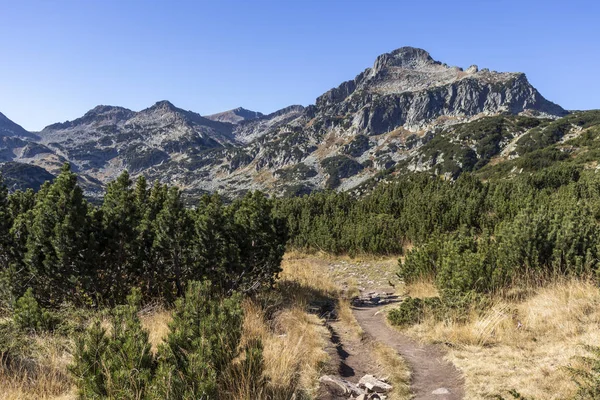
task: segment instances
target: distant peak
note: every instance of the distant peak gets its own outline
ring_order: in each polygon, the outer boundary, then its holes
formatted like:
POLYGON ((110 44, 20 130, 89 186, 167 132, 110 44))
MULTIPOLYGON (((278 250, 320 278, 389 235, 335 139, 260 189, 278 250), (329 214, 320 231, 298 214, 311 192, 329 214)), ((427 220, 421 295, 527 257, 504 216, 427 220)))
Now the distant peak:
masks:
POLYGON ((124 112, 130 112, 132 111, 128 109, 123 107, 106 105, 99 105, 88 111, 85 115, 101 115, 109 113, 126 111, 124 112))
POLYGON ((392 51, 389 54, 398 60, 405 61, 422 60, 429 61, 433 61, 429 53, 424 49, 406 46, 407 47, 402 47, 392 51))
POLYGON ((172 103, 167 100, 162 100, 157 102, 150 108, 165 109, 169 109, 173 110, 178 109, 172 103))
POLYGON ((391 52, 380 55, 376 60, 373 68, 375 73, 379 72, 379 71, 388 67, 399 67, 407 69, 416 69, 424 65, 431 64, 440 64, 434 60, 428 52, 420 48, 408 47, 402 47, 391 52))
POLYGON ((216 121, 229 123, 234 124, 240 123, 244 121, 257 119, 261 118, 265 115, 259 112, 246 109, 242 107, 237 107, 237 108, 226 111, 219 113, 205 116, 205 118, 216 121))

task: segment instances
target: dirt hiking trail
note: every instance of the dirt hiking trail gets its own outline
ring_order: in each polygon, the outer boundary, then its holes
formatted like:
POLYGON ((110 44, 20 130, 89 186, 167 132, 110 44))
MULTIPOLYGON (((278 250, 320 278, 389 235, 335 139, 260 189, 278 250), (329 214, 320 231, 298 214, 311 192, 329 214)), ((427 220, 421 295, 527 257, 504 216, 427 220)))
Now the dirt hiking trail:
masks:
POLYGON ((394 349, 405 359, 411 370, 411 389, 415 400, 458 400, 463 398, 464 394, 462 375, 454 365, 444 359, 444 352, 438 346, 419 343, 387 325, 385 318, 384 305, 363 305, 353 307, 353 313, 358 323, 371 340, 380 342, 394 349))

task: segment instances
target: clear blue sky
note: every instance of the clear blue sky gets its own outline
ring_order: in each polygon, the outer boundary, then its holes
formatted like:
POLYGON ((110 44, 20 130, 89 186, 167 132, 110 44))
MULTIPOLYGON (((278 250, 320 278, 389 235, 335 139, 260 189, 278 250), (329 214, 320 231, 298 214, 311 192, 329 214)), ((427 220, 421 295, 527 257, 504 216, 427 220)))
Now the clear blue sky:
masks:
POLYGON ((38 130, 51 123, 77 118, 98 104, 120 105, 135 110, 146 108, 158 100, 167 99, 179 107, 208 114, 241 106, 267 113, 292 104, 312 104, 317 96, 371 66, 377 55, 406 45, 425 48, 439 61, 463 67, 473 64, 499 71, 523 71, 545 97, 569 109, 600 108, 600 6, 597 1, 484 1, 354 1, 314 0, 246 1, 71 0, 0 0, 0 111, 29 130, 38 130))

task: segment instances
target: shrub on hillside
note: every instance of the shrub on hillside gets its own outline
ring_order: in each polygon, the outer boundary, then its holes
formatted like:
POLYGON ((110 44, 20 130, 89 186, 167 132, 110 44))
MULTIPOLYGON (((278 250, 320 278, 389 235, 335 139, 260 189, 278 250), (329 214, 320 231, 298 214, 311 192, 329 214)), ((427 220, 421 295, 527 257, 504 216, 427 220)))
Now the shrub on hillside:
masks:
POLYGON ((70 369, 76 379, 79 394, 81 398, 99 399, 104 398, 133 399, 144 399, 147 395, 147 389, 150 385, 155 367, 155 361, 152 354, 147 331, 142 328, 140 320, 137 315, 140 305, 141 295, 139 290, 133 290, 127 299, 128 303, 113 310, 110 317, 110 333, 102 327, 100 321, 96 321, 76 343, 74 362, 70 369))
POLYGON ((578 359, 579 367, 570 367, 567 369, 571 375, 578 388, 577 393, 574 398, 578 400, 590 400, 600 398, 600 347, 596 346, 586 346, 586 350, 591 354, 586 357, 579 357, 578 359))
POLYGON ((405 260, 399 259, 399 268, 398 277, 406 283, 410 283, 420 279, 432 278, 436 276, 441 252, 441 242, 434 239, 424 245, 408 251, 404 259, 405 260))
POLYGON ((391 310, 388 314, 388 320, 392 325, 403 326, 410 326, 422 322, 426 315, 439 315, 441 305, 440 298, 434 297, 421 299, 419 298, 408 297, 396 308, 391 310))
POLYGON ((31 288, 29 288, 22 297, 17 300, 14 310, 13 318, 16 325, 20 330, 31 332, 36 332, 53 329, 57 322, 50 312, 40 306, 34 296, 31 288))
POLYGON ((177 301, 169 333, 155 356, 151 351, 147 330, 143 329, 138 315, 141 297, 140 290, 133 290, 126 305, 114 308, 110 314, 108 330, 98 321, 94 322, 77 341, 73 364, 69 368, 75 377, 80 397, 95 399, 107 398, 130 399, 213 399, 221 395, 217 389, 240 368, 252 381, 247 382, 251 389, 261 390, 265 383, 262 379, 262 347, 260 343, 250 343, 243 349, 245 357, 241 363, 234 366, 232 361, 240 354, 239 343, 241 338, 243 317, 239 295, 224 297, 217 295, 209 282, 189 282, 184 297, 177 301))
POLYGON ((179 399, 196 398, 216 398, 218 385, 231 362, 238 354, 238 347, 242 331, 243 315, 239 295, 234 295, 225 299, 212 293, 211 282, 190 282, 184 298, 178 300, 168 336, 158 352, 158 367, 152 390, 152 398, 160 399, 171 398, 179 399))

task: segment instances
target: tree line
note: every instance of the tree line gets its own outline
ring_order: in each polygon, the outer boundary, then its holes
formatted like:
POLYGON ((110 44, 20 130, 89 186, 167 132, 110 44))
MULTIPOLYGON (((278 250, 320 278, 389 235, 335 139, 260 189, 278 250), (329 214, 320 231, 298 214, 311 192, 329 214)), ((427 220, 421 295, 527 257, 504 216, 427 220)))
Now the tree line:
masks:
POLYGON ((407 282, 425 276, 434 277, 441 288, 484 292, 510 284, 519 277, 559 273, 580 274, 597 270, 600 253, 600 175, 577 167, 561 165, 511 179, 501 179, 484 182, 473 174, 462 174, 455 182, 428 175, 413 175, 401 177, 392 183, 378 185, 368 196, 356 197, 348 193, 322 192, 296 198, 278 200, 275 209, 276 215, 287 221, 290 235, 290 245, 302 249, 321 250, 334 253, 400 254, 409 247, 398 274, 407 282))
POLYGON ((65 164, 56 180, 44 184, 38 192, 18 191, 9 195, 5 187, 0 188, 0 290, 4 304, 11 304, 29 288, 37 300, 46 307, 56 307, 65 302, 90 306, 123 304, 133 288, 140 288, 144 300, 159 299, 171 303, 184 293, 187 282, 210 279, 214 287, 223 293, 254 290, 263 285, 271 285, 279 272, 287 235, 284 224, 272 216, 272 202, 259 192, 251 193, 226 206, 218 195, 202 196, 194 207, 186 207, 180 189, 155 182, 151 187, 143 176, 133 182, 126 171, 108 185, 101 204, 97 207, 86 200, 69 165, 65 164))

